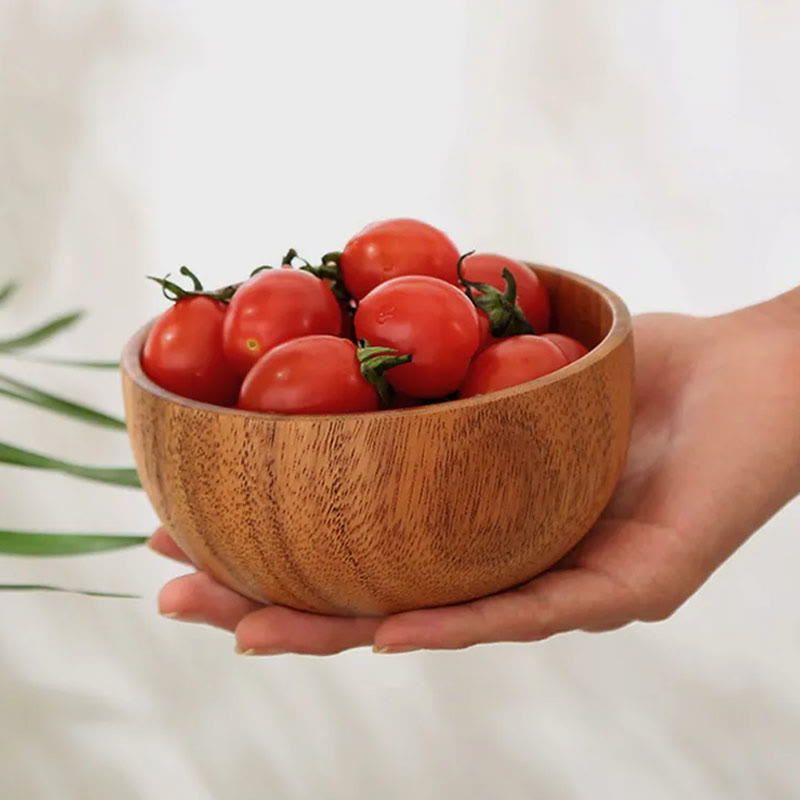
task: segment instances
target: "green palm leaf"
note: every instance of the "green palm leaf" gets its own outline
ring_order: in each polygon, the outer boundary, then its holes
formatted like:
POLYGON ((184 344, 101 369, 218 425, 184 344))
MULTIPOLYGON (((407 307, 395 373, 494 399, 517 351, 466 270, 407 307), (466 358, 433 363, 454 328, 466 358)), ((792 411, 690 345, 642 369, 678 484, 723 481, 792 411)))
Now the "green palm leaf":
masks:
POLYGON ((73 589, 41 584, 0 584, 0 591, 45 591, 69 593, 95 597, 134 599, 140 599, 139 595, 120 593, 105 592, 73 589))
POLYGON ((14 357, 19 360, 57 366, 61 366, 85 368, 100 370, 118 370, 120 366, 119 361, 115 361, 67 359, 48 357, 38 357, 20 353, 13 353, 14 357))
MULTIPOLYGON (((64 533, 0 530, 0 554, 26 556, 64 556, 101 552, 141 545, 149 537, 138 535, 64 533)), ((131 468, 103 468, 71 463, 0 442, 0 463, 56 471, 86 479, 120 486, 141 487, 136 470, 131 468)), ((101 411, 66 399, 5 375, 0 375, 0 395, 32 404, 44 409, 117 430, 125 429, 124 421, 101 411)), ((48 364, 99 369, 119 369, 119 362, 32 357, 16 352, 44 342, 73 325, 84 315, 81 310, 54 318, 16 336, 0 340, 0 354, 48 364)), ((137 598, 133 594, 74 589, 43 584, 0 584, 0 591, 43 591, 72 593, 94 597, 137 598)), ((0 287, 0 304, 8 300, 17 289, 16 283, 11 281, 0 287)))
POLYGON ((61 556, 76 555, 121 549, 140 545, 146 542, 149 537, 140 535, 91 534, 75 533, 48 533, 0 530, 0 554, 26 556, 61 556))
POLYGON ((56 334, 75 324, 83 315, 84 311, 77 311, 55 318, 29 331, 9 339, 0 340, 0 351, 9 351, 38 344, 50 338, 56 334))
POLYGON ((4 285, 0 289, 0 304, 1 304, 11 297, 12 294, 16 291, 18 287, 17 283, 13 281, 10 281, 4 285))
POLYGON ((64 398, 46 392, 7 376, 0 374, 0 394, 35 405, 54 412, 79 419, 86 422, 119 430, 125 430, 126 426, 124 421, 87 406, 75 403, 64 398))
POLYGON ((60 460, 26 450, 0 441, 0 463, 11 464, 26 467, 56 471, 86 479, 115 485, 142 488, 135 468, 113 468, 86 466, 60 460))

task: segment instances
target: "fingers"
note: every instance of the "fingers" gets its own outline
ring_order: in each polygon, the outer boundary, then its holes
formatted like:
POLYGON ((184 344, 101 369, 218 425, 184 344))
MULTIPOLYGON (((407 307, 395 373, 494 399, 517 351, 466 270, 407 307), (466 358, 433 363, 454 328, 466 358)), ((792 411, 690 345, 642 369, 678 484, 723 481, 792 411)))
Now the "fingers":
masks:
POLYGON ((374 635, 381 621, 377 618, 361 617, 335 617, 303 612, 279 606, 267 606, 247 615, 236 627, 237 650, 250 655, 268 655, 288 652, 318 655, 331 655, 348 649, 372 644, 374 635))
POLYGON ((159 610, 161 614, 173 617, 181 621, 204 623, 236 633, 237 651, 249 655, 268 655, 288 652, 319 655, 330 655, 352 648, 371 644, 380 620, 375 618, 357 618, 333 617, 303 612, 279 606, 264 606, 248 599, 220 584, 205 573, 198 572, 175 579, 164 586, 159 595, 159 610))
POLYGON ((397 653, 420 649, 459 649, 482 643, 509 641, 537 641, 561 632, 577 629, 597 631, 620 627, 636 617, 635 600, 625 586, 603 573, 575 567, 546 573, 520 588, 462 605, 408 612, 384 618, 324 616, 277 606, 262 606, 219 584, 203 572, 174 579, 162 589, 159 598, 159 612, 187 621, 202 622, 235 632, 238 652, 250 655, 270 655, 284 653, 331 655, 352 648, 371 645, 380 653, 397 653))
POLYGON ((594 631, 607 630, 622 626, 635 617, 635 600, 625 586, 603 573, 575 568, 548 572, 520 588, 462 605, 402 613, 388 618, 378 626, 374 641, 376 651, 389 653, 423 649, 459 649, 482 643, 509 641, 537 641, 561 632, 577 629, 594 631))
MULTIPOLYGON (((343 618, 318 615, 277 606, 264 606, 248 599, 220 584, 202 571, 174 579, 162 588, 158 601, 160 613, 182 621, 204 623, 237 633, 237 651, 251 655, 263 655, 290 652, 321 655, 328 655, 359 646, 371 645, 379 620, 372 618, 343 618)), ((167 557, 186 563, 192 563, 162 526, 155 532, 148 543, 153 550, 167 557)))
POLYGON ((205 573, 199 572, 173 579, 163 587, 158 598, 159 611, 162 615, 174 617, 182 621, 200 622, 228 630, 232 632, 246 615, 260 608, 260 604, 246 598, 218 583, 205 573))
POLYGON ((151 538, 147 542, 149 548, 166 557, 185 563, 192 564, 187 555, 183 552, 163 526, 158 528, 151 538))

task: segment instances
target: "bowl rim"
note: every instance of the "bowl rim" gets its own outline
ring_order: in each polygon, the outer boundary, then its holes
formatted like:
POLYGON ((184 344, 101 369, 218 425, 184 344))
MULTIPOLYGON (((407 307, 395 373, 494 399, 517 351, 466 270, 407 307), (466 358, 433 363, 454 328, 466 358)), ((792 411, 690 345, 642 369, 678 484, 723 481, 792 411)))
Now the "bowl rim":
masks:
POLYGON ((470 398, 450 400, 416 407, 344 414, 281 414, 253 411, 211 404, 180 396, 159 386, 144 373, 140 358, 145 338, 157 318, 152 319, 133 334, 123 348, 120 363, 121 372, 143 390, 162 399, 187 408, 219 414, 273 421, 277 423, 321 422, 334 420, 372 418, 388 418, 434 415, 450 411, 488 405, 539 389, 590 368, 619 347, 633 330, 630 312, 621 297, 597 281, 564 269, 526 261, 521 262, 536 271, 576 281, 595 291, 611 309, 612 321, 609 330, 603 339, 584 356, 556 371, 530 381, 485 395, 478 395, 470 398))

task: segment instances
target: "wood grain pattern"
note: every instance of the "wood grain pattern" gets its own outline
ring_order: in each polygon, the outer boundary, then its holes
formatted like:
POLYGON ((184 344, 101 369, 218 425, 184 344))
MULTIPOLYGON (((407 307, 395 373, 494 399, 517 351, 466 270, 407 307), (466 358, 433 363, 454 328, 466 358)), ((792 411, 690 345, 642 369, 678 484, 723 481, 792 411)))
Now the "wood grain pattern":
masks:
POLYGON ((141 480, 160 519, 197 565, 250 598, 331 614, 378 614, 468 600, 519 584, 552 565, 588 531, 609 499, 626 456, 632 416, 633 349, 630 316, 620 298, 594 282, 558 269, 534 266, 551 293, 558 330, 576 336, 594 349, 581 360, 541 379, 488 396, 406 410, 336 416, 276 416, 219 408, 178 397, 154 385, 141 371, 139 357, 147 328, 138 332, 127 345, 122 360, 123 389, 130 438, 141 480))

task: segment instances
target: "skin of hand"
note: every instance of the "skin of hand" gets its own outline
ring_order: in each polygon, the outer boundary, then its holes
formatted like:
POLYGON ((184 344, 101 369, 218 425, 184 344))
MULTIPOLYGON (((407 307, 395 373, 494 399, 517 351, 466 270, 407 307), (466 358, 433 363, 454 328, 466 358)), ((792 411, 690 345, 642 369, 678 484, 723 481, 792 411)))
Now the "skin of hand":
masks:
MULTIPOLYGON (((746 539, 800 491, 800 288, 765 303, 710 319, 668 314, 643 315, 634 320, 636 363, 636 408, 631 446, 622 478, 608 507, 588 535, 559 564, 520 587, 460 605, 407 612, 380 618, 337 618, 258 604, 222 586, 201 571, 178 578, 163 587, 159 597, 159 612, 182 620, 203 622, 235 632, 238 652, 249 654, 302 653, 323 655, 372 644, 376 652, 395 653, 421 649, 454 649, 498 641, 537 641, 569 630, 606 631, 637 621, 661 621, 673 614, 746 539)), ((165 530, 158 530, 149 546, 172 559, 187 560, 165 530)))

